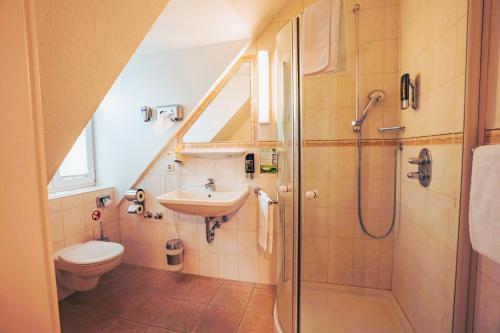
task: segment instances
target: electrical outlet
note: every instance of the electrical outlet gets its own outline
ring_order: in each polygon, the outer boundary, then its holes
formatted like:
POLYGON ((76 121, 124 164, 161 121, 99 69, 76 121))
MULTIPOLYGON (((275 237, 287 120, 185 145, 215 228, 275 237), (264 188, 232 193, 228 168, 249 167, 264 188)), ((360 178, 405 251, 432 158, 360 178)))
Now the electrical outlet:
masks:
POLYGON ((173 161, 172 162, 168 162, 166 166, 166 171, 169 172, 174 172, 175 170, 175 165, 173 161))

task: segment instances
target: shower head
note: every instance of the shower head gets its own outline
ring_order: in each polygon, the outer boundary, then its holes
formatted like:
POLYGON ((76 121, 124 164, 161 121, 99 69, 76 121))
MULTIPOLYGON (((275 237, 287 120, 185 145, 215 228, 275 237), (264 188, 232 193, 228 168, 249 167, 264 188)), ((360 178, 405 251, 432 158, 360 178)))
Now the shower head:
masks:
POLYGON ((359 119, 352 121, 352 123, 353 131, 358 132, 360 132, 361 128, 362 125, 368 115, 369 111, 374 104, 379 101, 383 100, 385 96, 385 93, 381 90, 373 90, 369 95, 369 101, 364 110, 361 117, 359 119))

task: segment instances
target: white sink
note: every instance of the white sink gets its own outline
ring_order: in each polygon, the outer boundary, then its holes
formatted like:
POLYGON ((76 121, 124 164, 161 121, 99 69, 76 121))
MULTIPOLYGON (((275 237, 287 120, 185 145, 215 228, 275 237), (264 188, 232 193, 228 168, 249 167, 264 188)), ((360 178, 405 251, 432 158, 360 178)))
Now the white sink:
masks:
POLYGON ((172 210, 182 213, 207 217, 208 216, 214 217, 227 215, 239 209, 242 205, 249 192, 249 187, 245 185, 225 186, 216 185, 216 191, 210 191, 201 186, 187 186, 183 188, 169 192, 157 197, 157 201, 164 206, 172 210))

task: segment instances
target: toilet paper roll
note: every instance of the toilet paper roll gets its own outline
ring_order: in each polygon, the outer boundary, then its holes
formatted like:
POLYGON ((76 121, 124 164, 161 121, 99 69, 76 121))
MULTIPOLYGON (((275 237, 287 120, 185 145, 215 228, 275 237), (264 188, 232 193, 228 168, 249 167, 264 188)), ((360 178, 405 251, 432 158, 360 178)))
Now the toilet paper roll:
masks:
POLYGON ((158 115, 156 120, 152 127, 155 134, 155 135, 159 135, 165 132, 170 128, 173 126, 173 122, 174 122, 171 117, 167 112, 163 112, 158 115))
POLYGON ((141 189, 135 189, 134 188, 127 190, 125 193, 125 199, 129 201, 132 201, 143 202, 145 198, 145 194, 143 190, 141 189))
POLYGON ((108 200, 104 200, 104 207, 110 207, 113 201, 110 199, 106 199, 108 200))
POLYGON ((131 204, 127 209, 127 213, 131 214, 135 214, 139 215, 143 213, 144 209, 145 208, 141 205, 131 204))

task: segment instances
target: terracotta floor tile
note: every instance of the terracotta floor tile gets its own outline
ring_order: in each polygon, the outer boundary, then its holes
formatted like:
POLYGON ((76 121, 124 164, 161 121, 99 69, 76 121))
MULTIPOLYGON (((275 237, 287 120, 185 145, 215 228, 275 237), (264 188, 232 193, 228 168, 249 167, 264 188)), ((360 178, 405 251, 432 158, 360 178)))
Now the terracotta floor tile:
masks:
POLYGON ((273 316, 269 315, 252 312, 247 311, 244 315, 239 327, 238 333, 273 333, 274 329, 273 316))
POLYGON ((143 333, 147 331, 150 326, 143 324, 118 318, 115 318, 101 331, 107 333, 143 333))
POLYGON ((196 278, 190 275, 174 273, 168 273, 162 277, 149 283, 147 290, 149 292, 158 294, 169 297, 176 297, 196 278))
POLYGON ((256 284, 196 276, 122 264, 110 273, 103 276, 97 287, 89 292, 78 292, 59 303, 60 309, 61 327, 63 332, 135 332, 160 333, 191 332, 202 333, 251 332, 260 333, 273 332, 273 324, 272 313, 276 291, 274 286, 256 284))
POLYGON ((262 289, 254 288, 250 300, 246 309, 248 311, 256 312, 266 314, 273 314, 274 303, 275 299, 275 294, 273 290, 262 289))
POLYGON ((125 306, 124 310, 119 314, 120 317, 145 323, 153 323, 159 316, 171 303, 173 299, 160 295, 148 293, 138 293, 132 301, 132 302, 125 306))
POLYGON ((132 289, 136 288, 144 283, 144 281, 142 277, 145 271, 145 269, 141 267, 123 264, 114 269, 113 271, 102 277, 100 283, 108 285, 125 289, 132 289))
POLYGON ((240 308, 240 310, 222 306, 214 305, 208 305, 207 307, 195 328, 192 332, 197 333, 233 333, 237 332, 238 326, 242 318, 244 310, 240 308))
POLYGON ((59 303, 61 308, 68 307, 74 307, 79 306, 88 309, 93 310, 107 299, 111 293, 112 288, 108 286, 98 285, 97 287, 89 291, 83 292, 76 292, 65 299, 59 303))
POLYGON ((147 329, 146 333, 178 333, 177 331, 173 331, 165 328, 154 326, 149 326, 148 331, 147 329))
POLYGON ((211 278, 199 277, 194 277, 192 281, 185 287, 179 295, 178 298, 202 303, 209 303, 221 285, 222 283, 220 280, 211 278))
POLYGON ((66 309, 66 310, 60 312, 60 318, 61 328, 62 332, 99 332, 111 323, 114 318, 106 315, 92 312, 88 311, 82 313, 82 311, 76 309, 70 310, 66 309))
POLYGON ((244 309, 245 308, 252 293, 253 287, 249 285, 235 284, 229 282, 225 282, 219 289, 209 304, 213 304, 234 308, 244 309))
POLYGON ((103 290, 103 295, 101 295, 99 303, 94 305, 93 308, 94 311, 113 315, 118 315, 122 314, 125 310, 134 300, 137 296, 137 294, 131 291, 124 289, 111 287, 104 291, 103 290))
POLYGON ((174 300, 160 315, 155 321, 155 325, 174 330, 184 332, 189 332, 196 324, 206 306, 205 304, 179 300, 174 300))

